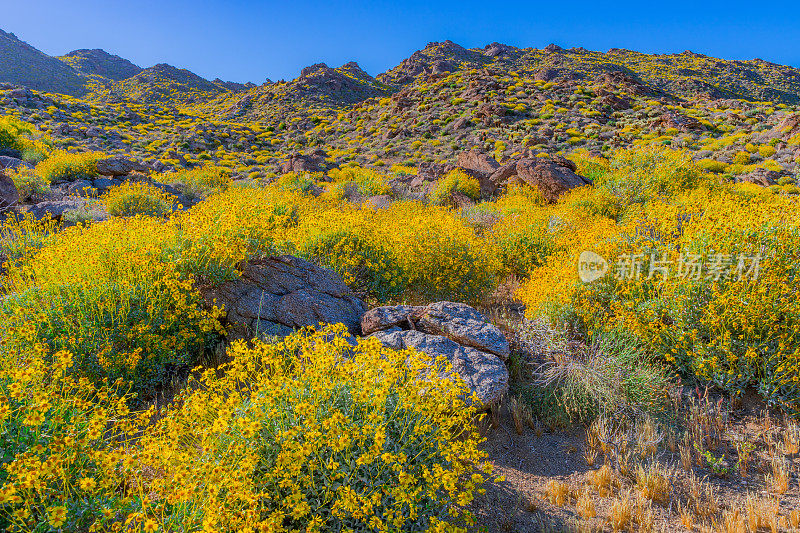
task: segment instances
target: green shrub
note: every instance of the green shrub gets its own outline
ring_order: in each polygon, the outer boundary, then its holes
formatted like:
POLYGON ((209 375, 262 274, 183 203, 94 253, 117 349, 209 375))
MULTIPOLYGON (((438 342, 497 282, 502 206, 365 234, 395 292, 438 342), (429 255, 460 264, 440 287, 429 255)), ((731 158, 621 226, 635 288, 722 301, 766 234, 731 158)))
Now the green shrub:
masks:
POLYGON ((24 202, 29 200, 35 194, 45 194, 50 191, 50 185, 48 181, 38 174, 35 170, 24 166, 21 166, 9 172, 8 173, 9 177, 14 181, 20 196, 20 201, 24 202))

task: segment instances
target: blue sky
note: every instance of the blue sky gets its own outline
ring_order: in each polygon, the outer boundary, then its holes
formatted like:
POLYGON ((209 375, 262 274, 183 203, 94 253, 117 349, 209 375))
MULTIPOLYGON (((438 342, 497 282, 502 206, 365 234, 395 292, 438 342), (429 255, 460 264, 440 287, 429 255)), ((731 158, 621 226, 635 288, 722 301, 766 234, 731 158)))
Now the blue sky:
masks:
POLYGON ((320 61, 335 67, 353 59, 373 75, 392 67, 428 42, 450 39, 466 47, 481 47, 493 41, 519 46, 541 48, 552 42, 565 47, 579 46, 602 51, 615 47, 653 53, 668 53, 689 50, 729 59, 761 59, 800 67, 800 1, 777 0, 769 2, 690 2, 679 0, 664 2, 507 2, 478 1, 348 2, 338 0, 277 2, 250 0, 33 0, 3 2, 0 26, 47 53, 57 55, 79 48, 102 48, 146 67, 161 62, 189 69, 204 77, 243 82, 296 77, 302 67, 320 61))

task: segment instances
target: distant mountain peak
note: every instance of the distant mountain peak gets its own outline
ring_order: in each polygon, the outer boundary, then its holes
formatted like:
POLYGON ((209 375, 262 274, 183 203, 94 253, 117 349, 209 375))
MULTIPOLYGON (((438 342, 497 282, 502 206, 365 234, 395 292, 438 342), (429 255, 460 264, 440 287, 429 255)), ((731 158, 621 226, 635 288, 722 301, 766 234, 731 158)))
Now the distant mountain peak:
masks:
POLYGON ((116 81, 132 77, 142 71, 142 68, 119 56, 111 54, 102 49, 78 49, 58 58, 71 66, 77 71, 87 75, 95 75, 112 80, 116 81))

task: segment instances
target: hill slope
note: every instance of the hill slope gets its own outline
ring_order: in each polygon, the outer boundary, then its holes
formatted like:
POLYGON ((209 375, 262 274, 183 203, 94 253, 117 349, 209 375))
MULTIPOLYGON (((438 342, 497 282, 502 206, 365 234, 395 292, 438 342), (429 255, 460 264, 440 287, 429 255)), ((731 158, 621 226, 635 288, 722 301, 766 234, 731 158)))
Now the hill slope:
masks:
POLYGON ((80 72, 87 75, 95 75, 112 80, 120 80, 132 77, 140 73, 143 69, 129 61, 116 55, 113 55, 101 49, 83 49, 75 50, 58 58, 80 72))
POLYGON ((23 85, 35 90, 79 96, 86 93, 85 79, 69 65, 57 59, 47 55, 19 39, 12 33, 6 33, 0 29, 0 81, 23 85))

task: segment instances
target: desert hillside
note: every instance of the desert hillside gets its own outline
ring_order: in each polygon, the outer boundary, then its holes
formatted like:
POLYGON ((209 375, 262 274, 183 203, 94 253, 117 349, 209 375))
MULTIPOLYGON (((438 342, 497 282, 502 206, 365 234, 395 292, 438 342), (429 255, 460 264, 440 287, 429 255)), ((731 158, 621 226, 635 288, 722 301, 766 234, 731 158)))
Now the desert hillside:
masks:
POLYGON ((81 48, 54 58, 0 29, 0 532, 232 531, 364 532, 693 531, 751 533, 800 530, 800 69, 761 60, 726 60, 697 53, 647 54, 623 49, 519 48, 495 42, 473 49, 448 41, 430 43, 383 73, 368 73, 357 63, 307 65, 294 79, 256 84, 211 80, 170 64, 140 65, 100 48, 81 48))

